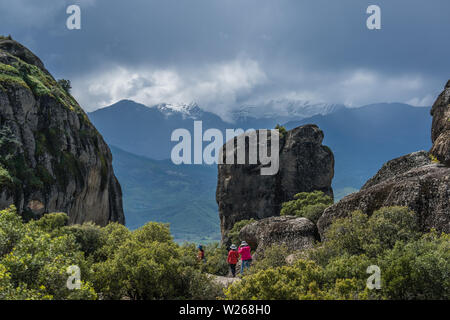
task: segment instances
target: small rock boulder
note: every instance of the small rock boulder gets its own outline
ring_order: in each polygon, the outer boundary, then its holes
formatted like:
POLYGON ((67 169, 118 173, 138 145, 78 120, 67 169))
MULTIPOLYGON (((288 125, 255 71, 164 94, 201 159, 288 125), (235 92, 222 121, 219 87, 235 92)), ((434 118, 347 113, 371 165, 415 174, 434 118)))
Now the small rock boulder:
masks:
POLYGON ((256 256, 261 254, 267 248, 273 245, 286 245, 289 250, 294 251, 304 250, 312 247, 314 244, 319 239, 316 226, 309 220, 305 218, 300 218, 292 216, 280 216, 276 217, 272 217, 260 220, 245 226, 240 232, 240 239, 245 240, 256 252, 256 256))

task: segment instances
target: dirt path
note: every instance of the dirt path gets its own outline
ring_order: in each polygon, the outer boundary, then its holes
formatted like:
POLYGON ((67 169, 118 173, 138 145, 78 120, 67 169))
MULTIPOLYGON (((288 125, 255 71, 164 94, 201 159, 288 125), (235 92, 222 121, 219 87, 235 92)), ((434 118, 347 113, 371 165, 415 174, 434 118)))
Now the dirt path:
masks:
POLYGON ((236 278, 230 277, 217 276, 215 275, 209 274, 207 275, 214 279, 213 280, 213 281, 225 287, 227 287, 231 284, 237 281, 240 281, 241 279, 237 277, 236 278))

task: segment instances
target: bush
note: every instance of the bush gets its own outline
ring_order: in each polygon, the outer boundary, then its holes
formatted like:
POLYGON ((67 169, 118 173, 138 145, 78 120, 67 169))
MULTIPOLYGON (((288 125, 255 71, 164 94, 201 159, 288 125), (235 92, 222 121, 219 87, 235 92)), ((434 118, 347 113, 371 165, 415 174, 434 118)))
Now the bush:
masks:
POLYGON ((265 270, 271 268, 276 268, 281 267, 287 265, 286 259, 290 253, 286 245, 279 245, 275 244, 265 249, 262 255, 258 255, 258 259, 253 263, 250 269, 250 274, 256 273, 262 270, 265 270))
POLYGON ((239 245, 241 241, 239 234, 242 229, 243 228, 247 225, 252 223, 256 221, 253 219, 249 219, 251 220, 243 220, 236 222, 233 226, 233 228, 229 231, 228 236, 230 240, 231 244, 239 245))
POLYGON ((450 266, 450 236, 447 234, 438 235, 435 231, 423 236, 418 240, 407 243, 400 241, 395 244, 394 248, 386 252, 383 258, 380 262, 380 266, 384 272, 382 277, 383 283, 382 297, 389 299, 435 299, 450 299, 450 278, 449 274, 450 266))
POLYGON ((317 283, 322 283, 323 274, 320 267, 311 261, 298 260, 294 266, 285 266, 277 268, 271 268, 260 271, 255 274, 244 277, 240 282, 236 282, 225 290, 226 299, 235 300, 294 300, 310 298, 323 298, 323 294, 317 289, 317 283))
POLYGON ((279 131, 280 138, 282 138, 286 135, 287 131, 285 127, 278 124, 277 124, 275 128, 276 129, 279 131))
POLYGON ((294 196, 294 200, 286 202, 282 204, 281 215, 289 215, 308 218, 310 220, 315 223, 317 223, 317 221, 320 217, 325 209, 329 206, 333 204, 333 199, 325 194, 321 191, 315 191, 310 193, 305 192, 299 193, 294 196))
POLYGON ((439 235, 433 231, 424 235, 419 234, 416 214, 405 207, 388 207, 376 211, 370 217, 358 211, 352 213, 349 217, 336 220, 326 234, 326 241, 319 246, 304 253, 304 257, 291 266, 279 265, 273 262, 264 264, 264 258, 259 268, 254 267, 255 273, 244 278, 241 282, 232 284, 225 292, 227 299, 450 299, 450 279, 448 275, 450 268, 450 236, 446 234, 439 235), (370 265, 377 265, 381 271, 381 290, 369 290, 366 283, 369 276, 366 271, 370 265))
MULTIPOLYGON (((132 232, 117 224, 111 224, 102 229, 101 241, 102 245, 95 253, 97 262, 92 265, 93 272, 92 276, 95 290, 101 292, 103 299, 116 299, 129 298, 135 300, 166 299, 210 299, 218 293, 217 288, 210 279, 201 273, 196 258, 195 246, 191 245, 180 247, 173 241, 167 224, 149 223, 144 226, 132 232)), ((207 249, 211 254, 211 259, 219 249, 214 250, 207 249)))
POLYGON ((81 251, 85 253, 86 257, 92 256, 95 253, 104 245, 101 239, 102 232, 100 227, 92 223, 85 223, 81 225, 75 225, 64 228, 64 232, 67 234, 73 235, 77 244, 79 244, 81 251))
POLYGON ((62 89, 68 94, 70 94, 71 89, 72 89, 70 80, 62 79, 61 79, 57 81, 57 82, 62 89))
POLYGON ((202 271, 211 274, 216 275, 223 276, 227 275, 229 271, 229 267, 227 261, 227 257, 228 253, 226 248, 220 247, 218 243, 212 243, 204 247, 205 253, 206 263, 200 262, 200 267, 202 271))
POLYGON ((39 220, 38 220, 34 222, 40 229, 47 232, 51 232, 63 227, 67 225, 69 218, 66 213, 51 213, 43 215, 39 220))
POLYGON ((76 243, 74 237, 67 235, 58 235, 51 228, 59 228, 66 223, 66 216, 62 214, 48 214, 40 221, 34 221, 24 224, 14 208, 0 211, 0 246, 2 253, 0 264, 0 282, 0 286, 6 287, 5 299, 66 299, 77 298, 96 299, 97 295, 92 289, 89 283, 82 278, 82 288, 75 293, 67 288, 66 283, 68 278, 67 267, 74 265, 79 266, 83 277, 89 274, 88 267, 83 254, 76 243))
POLYGON ((360 211, 353 212, 349 217, 335 220, 331 227, 327 231, 325 237, 327 240, 321 250, 316 251, 322 257, 317 259, 326 259, 326 256, 338 256, 344 254, 355 255, 364 254, 371 258, 377 257, 386 250, 393 248, 397 241, 402 241, 406 242, 418 239, 420 236, 417 218, 414 212, 404 207, 387 207, 374 212, 372 216, 370 217, 360 211))

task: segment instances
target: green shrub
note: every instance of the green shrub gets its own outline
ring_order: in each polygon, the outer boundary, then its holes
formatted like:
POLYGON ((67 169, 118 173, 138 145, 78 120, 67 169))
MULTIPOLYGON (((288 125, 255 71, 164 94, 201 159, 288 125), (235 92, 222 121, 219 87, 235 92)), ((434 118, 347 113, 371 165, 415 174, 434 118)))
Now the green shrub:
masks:
POLYGON ((76 243, 74 237, 69 235, 57 235, 52 228, 58 229, 66 222, 66 217, 62 214, 49 214, 40 221, 33 221, 29 223, 24 223, 13 207, 6 210, 0 211, 0 249, 2 255, 0 259, 0 286, 6 287, 4 292, 0 293, 6 299, 70 299, 75 298, 96 299, 97 295, 87 280, 89 276, 89 269, 83 254, 76 243), (66 285, 68 277, 67 266, 76 265, 81 268, 82 282, 81 289, 76 292, 69 290, 66 285))
POLYGON ((225 293, 227 299, 441 299, 448 300, 450 296, 450 280, 448 272, 450 268, 450 236, 446 234, 438 235, 435 231, 422 235, 418 232, 417 215, 405 207, 387 207, 376 211, 370 217, 358 211, 352 213, 349 217, 335 220, 326 234, 326 241, 315 248, 304 253, 304 257, 291 266, 278 265, 273 262, 264 264, 264 258, 259 268, 255 265, 255 272, 230 286, 225 293), (367 268, 373 264, 381 269, 381 289, 368 290, 367 285, 367 268))
POLYGON ((227 255, 228 253, 225 247, 219 247, 219 243, 211 243, 204 247, 206 262, 200 262, 200 267, 202 271, 207 273, 216 275, 223 276, 227 275, 229 271, 229 267, 227 261, 227 255))
POLYGON ((64 233, 73 235, 77 244, 79 244, 81 251, 85 253, 86 257, 90 256, 97 252, 104 244, 101 240, 102 233, 101 228, 93 223, 89 222, 81 225, 76 225, 68 226, 64 228, 64 233))
POLYGON ((282 138, 286 135, 287 131, 285 127, 278 124, 277 124, 275 128, 276 129, 279 131, 280 138, 282 138))
POLYGON ((239 245, 241 241, 239 234, 242 229, 243 228, 247 225, 252 223, 256 221, 257 220, 251 219, 249 220, 243 220, 239 221, 234 224, 232 229, 228 232, 228 236, 230 240, 231 244, 239 245))
POLYGON ((258 255, 258 259, 253 263, 250 269, 250 274, 256 273, 262 270, 265 270, 271 268, 276 268, 281 267, 287 265, 286 259, 290 253, 286 245, 279 245, 275 244, 263 250, 265 251, 260 255, 258 255))
POLYGON ((62 79, 61 79, 57 81, 58 85, 68 94, 70 94, 71 89, 72 89, 70 80, 62 79))
POLYGON ((33 222, 42 230, 50 233, 55 230, 63 227, 67 225, 68 224, 69 218, 66 213, 51 213, 43 215, 39 220, 33 222))
POLYGON ((317 223, 317 221, 320 217, 325 209, 329 206, 333 204, 333 199, 325 194, 321 191, 315 191, 309 193, 305 192, 299 193, 294 196, 294 200, 286 202, 282 204, 281 215, 289 215, 308 218, 310 220, 315 223, 317 223))

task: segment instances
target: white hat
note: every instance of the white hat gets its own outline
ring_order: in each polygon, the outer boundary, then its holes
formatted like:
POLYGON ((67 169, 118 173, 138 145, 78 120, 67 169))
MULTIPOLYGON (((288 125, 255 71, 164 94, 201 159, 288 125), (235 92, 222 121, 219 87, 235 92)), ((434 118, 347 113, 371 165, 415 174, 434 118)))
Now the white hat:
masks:
POLYGON ((248 243, 246 241, 242 241, 241 246, 248 246, 248 243))
POLYGON ((232 244, 230 248, 230 249, 235 250, 237 249, 236 245, 232 244))

